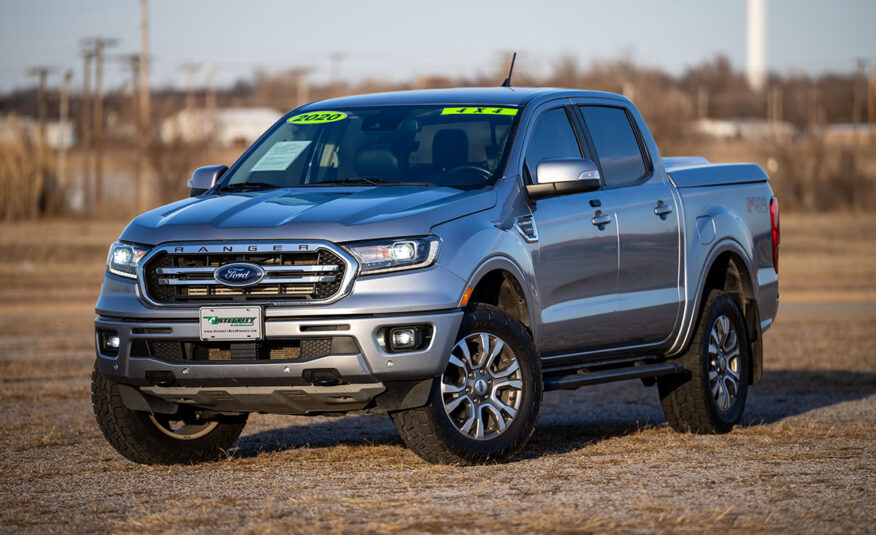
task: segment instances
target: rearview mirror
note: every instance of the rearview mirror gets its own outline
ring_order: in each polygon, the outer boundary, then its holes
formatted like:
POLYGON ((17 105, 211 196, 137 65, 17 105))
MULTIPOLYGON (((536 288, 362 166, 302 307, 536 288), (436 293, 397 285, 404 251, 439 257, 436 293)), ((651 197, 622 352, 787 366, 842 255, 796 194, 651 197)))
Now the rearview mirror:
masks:
POLYGON ((201 167, 195 170, 192 176, 188 181, 187 185, 190 191, 190 196, 196 196, 204 193, 213 187, 228 168, 226 165, 214 165, 210 166, 201 167))
POLYGON ((567 194, 588 192, 597 190, 601 187, 600 174, 597 166, 592 160, 576 158, 558 158, 554 159, 545 159, 538 163, 534 179, 535 184, 527 185, 526 189, 530 199, 535 200, 541 198, 567 194))

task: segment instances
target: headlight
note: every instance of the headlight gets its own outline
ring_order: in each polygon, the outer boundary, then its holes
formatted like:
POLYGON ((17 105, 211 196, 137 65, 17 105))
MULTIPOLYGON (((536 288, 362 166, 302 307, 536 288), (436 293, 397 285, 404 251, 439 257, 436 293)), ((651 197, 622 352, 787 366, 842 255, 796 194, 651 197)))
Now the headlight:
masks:
POLYGON ((346 248, 355 256, 360 265, 360 274, 372 274, 426 267, 433 264, 438 256, 441 242, 437 236, 427 236, 425 237, 402 238, 361 242, 346 244, 346 248))
POLYGON ((139 261, 149 250, 149 248, 120 242, 115 242, 110 247, 107 259, 107 268, 109 272, 122 277, 136 279, 137 275, 136 267, 139 261))

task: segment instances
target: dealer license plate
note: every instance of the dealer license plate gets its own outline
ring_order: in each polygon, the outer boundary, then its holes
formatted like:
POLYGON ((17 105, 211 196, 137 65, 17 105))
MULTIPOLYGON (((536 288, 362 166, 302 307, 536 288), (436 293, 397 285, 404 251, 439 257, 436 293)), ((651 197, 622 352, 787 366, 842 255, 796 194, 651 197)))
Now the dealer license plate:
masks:
POLYGON ((239 341, 258 340, 263 338, 263 314, 262 307, 256 306, 248 307, 200 307, 200 339, 205 340, 230 340, 239 341))

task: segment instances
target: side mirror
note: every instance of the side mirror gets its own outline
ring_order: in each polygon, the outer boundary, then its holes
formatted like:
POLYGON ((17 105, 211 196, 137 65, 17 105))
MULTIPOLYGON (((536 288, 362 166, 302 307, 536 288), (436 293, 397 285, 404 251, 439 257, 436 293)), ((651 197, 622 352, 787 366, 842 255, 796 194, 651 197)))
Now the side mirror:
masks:
POLYGON ((214 165, 210 166, 201 167, 195 170, 192 176, 188 181, 187 185, 190 191, 190 196, 195 196, 200 195, 212 188, 228 168, 226 165, 214 165))
POLYGON ((575 193, 580 193, 598 190, 601 186, 599 169, 592 160, 576 158, 546 159, 538 163, 536 171, 535 184, 527 185, 526 189, 530 199, 535 200, 542 198, 575 193))

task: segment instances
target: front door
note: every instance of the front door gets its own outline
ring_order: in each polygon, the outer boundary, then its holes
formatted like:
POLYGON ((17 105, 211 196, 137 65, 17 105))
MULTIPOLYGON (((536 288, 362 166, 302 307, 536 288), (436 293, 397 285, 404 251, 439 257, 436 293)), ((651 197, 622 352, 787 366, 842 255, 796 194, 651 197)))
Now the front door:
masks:
MULTIPOLYGON (((535 202, 532 210, 538 234, 539 252, 534 267, 541 304, 541 332, 536 343, 541 354, 546 356, 573 353, 602 348, 615 341, 614 326, 616 307, 618 244, 617 226, 613 220, 610 199, 601 190, 541 199, 535 202)), ((548 158, 581 158, 583 143, 579 143, 565 107, 560 106, 544 112, 538 116, 526 149, 525 172, 534 178, 538 162, 548 158)), ((586 149, 583 157, 589 157, 586 149)))

